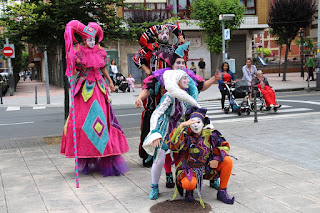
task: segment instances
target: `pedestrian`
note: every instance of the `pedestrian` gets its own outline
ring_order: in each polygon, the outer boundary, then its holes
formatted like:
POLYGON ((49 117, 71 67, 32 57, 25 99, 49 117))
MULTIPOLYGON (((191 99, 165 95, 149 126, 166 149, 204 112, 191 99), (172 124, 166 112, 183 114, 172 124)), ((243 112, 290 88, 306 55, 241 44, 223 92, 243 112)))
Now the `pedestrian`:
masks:
POLYGON ((235 83, 236 81, 236 80, 232 72, 229 68, 229 64, 226 62, 224 62, 221 67, 221 70, 218 72, 222 74, 222 79, 220 80, 218 80, 219 85, 218 86, 219 89, 221 94, 221 105, 223 113, 224 111, 225 96, 228 96, 228 100, 230 101, 230 96, 229 91, 226 87, 225 85, 231 86, 231 83, 235 83))
POLYGON ((307 81, 311 78, 310 82, 311 81, 314 81, 314 76, 313 72, 315 68, 315 63, 312 55, 307 55, 307 57, 306 62, 304 66, 307 66, 308 68, 308 76, 306 80, 307 81))
POLYGON ((233 165, 232 159, 228 155, 230 148, 229 144, 218 130, 206 127, 210 122, 209 118, 206 115, 207 109, 195 107, 193 106, 188 108, 185 114, 185 121, 181 123, 178 127, 171 132, 170 139, 167 143, 167 145, 174 153, 178 153, 181 159, 176 167, 176 189, 173 199, 175 198, 178 189, 180 195, 183 196, 183 189, 186 189, 185 199, 188 203, 194 201, 193 191, 196 187, 200 198, 200 202, 204 208, 204 206, 201 196, 202 192, 203 179, 213 180, 220 176, 220 186, 217 195, 217 199, 227 204, 234 204, 234 197, 230 198, 227 192, 227 188, 233 165))
MULTIPOLYGON (((152 114, 150 121, 150 131, 144 141, 143 146, 147 153, 151 156, 153 156, 153 163, 151 171, 151 191, 149 195, 149 199, 154 200, 158 198, 159 188, 159 181, 162 169, 165 164, 166 156, 166 152, 168 148, 165 142, 168 138, 172 130, 177 127, 180 121, 183 117, 186 109, 185 104, 189 104, 191 106, 199 106, 196 100, 185 91, 189 86, 189 79, 187 73, 182 70, 166 70, 163 75, 164 85, 168 91, 162 97, 158 106, 152 114)), ((183 61, 185 60, 179 58, 183 61)))
POLYGON ((191 69, 194 73, 195 75, 197 73, 197 69, 194 62, 191 62, 190 71, 191 69))
POLYGON ((77 151, 79 171, 88 174, 93 171, 99 169, 103 176, 117 176, 122 174, 130 169, 121 155, 129 151, 129 147, 125 136, 121 127, 116 118, 113 110, 110 104, 106 79, 109 81, 110 89, 114 93, 114 86, 106 68, 106 52, 99 44, 95 44, 95 37, 97 36, 100 43, 103 38, 103 32, 101 27, 95 22, 91 22, 86 26, 77 20, 73 20, 68 23, 65 30, 65 39, 67 66, 66 75, 69 77, 74 75, 78 75, 74 84, 74 118, 69 116, 67 120, 63 131, 61 147, 61 154, 63 154, 68 158, 74 158, 77 151), (75 32, 83 38, 84 46, 77 43, 74 49, 73 42, 75 32), (73 132, 73 122, 75 122, 76 144, 76 151, 74 147, 73 132))
POLYGON ((251 100, 252 96, 252 91, 253 93, 252 86, 252 81, 255 74, 256 76, 257 69, 255 65, 252 65, 252 60, 251 58, 247 58, 246 63, 242 68, 243 75, 242 80, 244 80, 250 88, 250 92, 249 97, 251 100))
POLYGON ((203 59, 204 58, 200 58, 200 61, 198 63, 199 70, 197 74, 198 75, 200 75, 204 80, 205 76, 205 68, 206 64, 203 59))
POLYGON ((126 80, 127 80, 127 81, 129 85, 129 91, 128 89, 129 93, 131 89, 134 93, 135 91, 135 84, 134 86, 135 80, 132 76, 132 74, 129 74, 126 80))
POLYGON ((252 65, 252 59, 250 58, 249 57, 246 61, 246 66, 245 64, 242 68, 243 75, 242 80, 245 80, 247 82, 248 86, 250 86, 251 88, 253 76, 256 75, 257 69, 255 65, 252 65))
POLYGON ((115 75, 119 73, 116 63, 117 62, 113 59, 112 58, 109 70, 110 72, 111 73, 115 75))

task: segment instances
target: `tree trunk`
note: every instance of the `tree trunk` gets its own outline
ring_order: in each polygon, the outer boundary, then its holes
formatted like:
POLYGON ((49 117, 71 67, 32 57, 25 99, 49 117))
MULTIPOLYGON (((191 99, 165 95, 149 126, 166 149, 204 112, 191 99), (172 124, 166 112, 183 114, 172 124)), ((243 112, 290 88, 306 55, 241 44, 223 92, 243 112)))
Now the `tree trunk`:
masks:
POLYGON ((279 71, 278 75, 280 78, 281 66, 281 59, 282 47, 280 47, 280 53, 279 66, 279 71))
POLYGON ((287 63, 288 55, 290 47, 291 41, 291 39, 286 45, 285 60, 284 64, 283 79, 282 81, 286 81, 286 77, 287 63))
MULTIPOLYGON (((64 114, 65 120, 68 118, 69 114, 69 84, 68 79, 64 74, 65 69, 66 71, 66 59, 65 54, 62 53, 62 65, 63 69, 62 67, 63 74, 62 72, 64 87, 64 114)), ((65 48, 62 49, 64 50, 65 48)), ((63 52, 65 51, 61 51, 63 52)))

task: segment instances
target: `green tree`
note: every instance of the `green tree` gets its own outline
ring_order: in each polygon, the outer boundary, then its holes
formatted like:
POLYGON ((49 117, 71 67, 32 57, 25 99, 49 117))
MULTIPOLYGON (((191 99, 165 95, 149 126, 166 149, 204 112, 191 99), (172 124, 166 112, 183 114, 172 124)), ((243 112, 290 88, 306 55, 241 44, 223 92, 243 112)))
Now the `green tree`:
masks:
POLYGON ((256 48, 255 51, 257 53, 261 53, 263 50, 263 53, 264 57, 269 56, 273 53, 272 52, 270 49, 266 48, 258 47, 260 48, 256 48))
MULTIPOLYGON (((104 32, 104 42, 111 40, 117 40, 123 38, 127 40, 136 40, 135 34, 140 30, 133 27, 127 29, 123 19, 116 15, 115 7, 121 6, 125 6, 122 0, 94 0, 90 1, 74 0, 51 0, 48 4, 42 1, 31 0, 18 4, 8 5, 4 12, 4 16, 0 20, 0 26, 7 28, 7 32, 3 34, 2 42, 6 36, 16 47, 16 57, 13 61, 14 67, 14 72, 17 73, 21 70, 15 63, 19 63, 21 60, 23 48, 19 48, 27 44, 32 44, 38 47, 42 47, 46 46, 49 56, 55 54, 55 49, 59 47, 64 50, 64 32, 66 24, 70 21, 75 19, 85 24, 89 22, 96 22, 100 24, 104 32)), ((61 76, 64 76, 65 64, 65 54, 62 54, 62 63, 61 76)), ((68 109, 68 91, 65 94, 66 109, 68 109)), ((67 81, 64 81, 65 90, 67 91, 67 81)), ((77 41, 81 41, 80 37, 77 41)))
POLYGON ((243 16, 245 12, 246 8, 238 2, 240 0, 195 0, 192 5, 191 13, 191 17, 195 19, 199 20, 198 25, 203 28, 206 34, 205 37, 205 41, 207 44, 210 52, 217 54, 220 54, 222 51, 222 24, 219 20, 219 14, 236 14, 232 21, 225 21, 225 29, 230 28, 230 30, 235 30, 239 27, 243 20, 243 16))
POLYGON ((288 54, 292 40, 296 37, 300 29, 308 27, 311 23, 313 14, 315 13, 317 8, 315 0, 274 0, 271 4, 269 13, 269 17, 268 24, 273 31, 275 35, 276 35, 283 41, 286 46, 285 60, 284 67, 283 77, 283 81, 286 81, 286 74, 288 54))
POLYGON ((305 37, 303 40, 299 39, 295 39, 294 42, 295 44, 299 46, 303 45, 305 48, 305 52, 303 53, 307 55, 311 55, 315 54, 317 44, 313 41, 314 40, 309 38, 305 39, 305 37))

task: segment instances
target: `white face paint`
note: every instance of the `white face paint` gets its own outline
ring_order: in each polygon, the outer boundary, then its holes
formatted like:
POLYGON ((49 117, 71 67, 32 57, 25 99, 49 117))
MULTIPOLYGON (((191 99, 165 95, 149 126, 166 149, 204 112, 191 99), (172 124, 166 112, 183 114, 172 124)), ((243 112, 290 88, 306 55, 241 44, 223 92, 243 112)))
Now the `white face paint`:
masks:
POLYGON ((181 69, 179 70, 184 70, 185 66, 185 62, 183 58, 177 58, 175 62, 172 67, 172 69, 176 70, 181 69))
POLYGON ((189 80, 187 76, 188 75, 184 75, 180 80, 179 83, 179 87, 182 89, 187 89, 188 88, 189 80))
POLYGON ((95 38, 93 37, 88 38, 86 39, 86 43, 89 48, 93 48, 95 45, 95 38))
POLYGON ((158 39, 160 43, 164 43, 165 44, 169 42, 169 32, 168 30, 164 30, 158 35, 158 39))
POLYGON ((196 117, 192 117, 194 118, 191 118, 191 120, 196 120, 200 122, 192 124, 191 123, 190 127, 193 132, 197 134, 199 134, 202 130, 204 126, 204 125, 200 118, 196 117))

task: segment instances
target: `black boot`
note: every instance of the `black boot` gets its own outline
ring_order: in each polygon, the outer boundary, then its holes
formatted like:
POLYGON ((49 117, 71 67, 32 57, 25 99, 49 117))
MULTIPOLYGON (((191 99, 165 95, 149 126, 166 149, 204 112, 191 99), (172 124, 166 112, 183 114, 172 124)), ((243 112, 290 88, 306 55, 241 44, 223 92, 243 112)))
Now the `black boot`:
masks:
POLYGON ((177 182, 177 188, 180 196, 183 196, 184 192, 184 191, 183 187, 179 184, 177 182))
POLYGON ((187 202, 193 202, 195 200, 193 194, 193 190, 189 191, 186 191, 185 200, 187 202))
POLYGON ((152 167, 153 161, 153 159, 151 159, 147 162, 145 162, 147 158, 143 158, 142 160, 143 164, 144 167, 148 168, 152 167))
POLYGON ((174 188, 174 183, 172 173, 166 173, 166 187, 169 188, 174 188))

